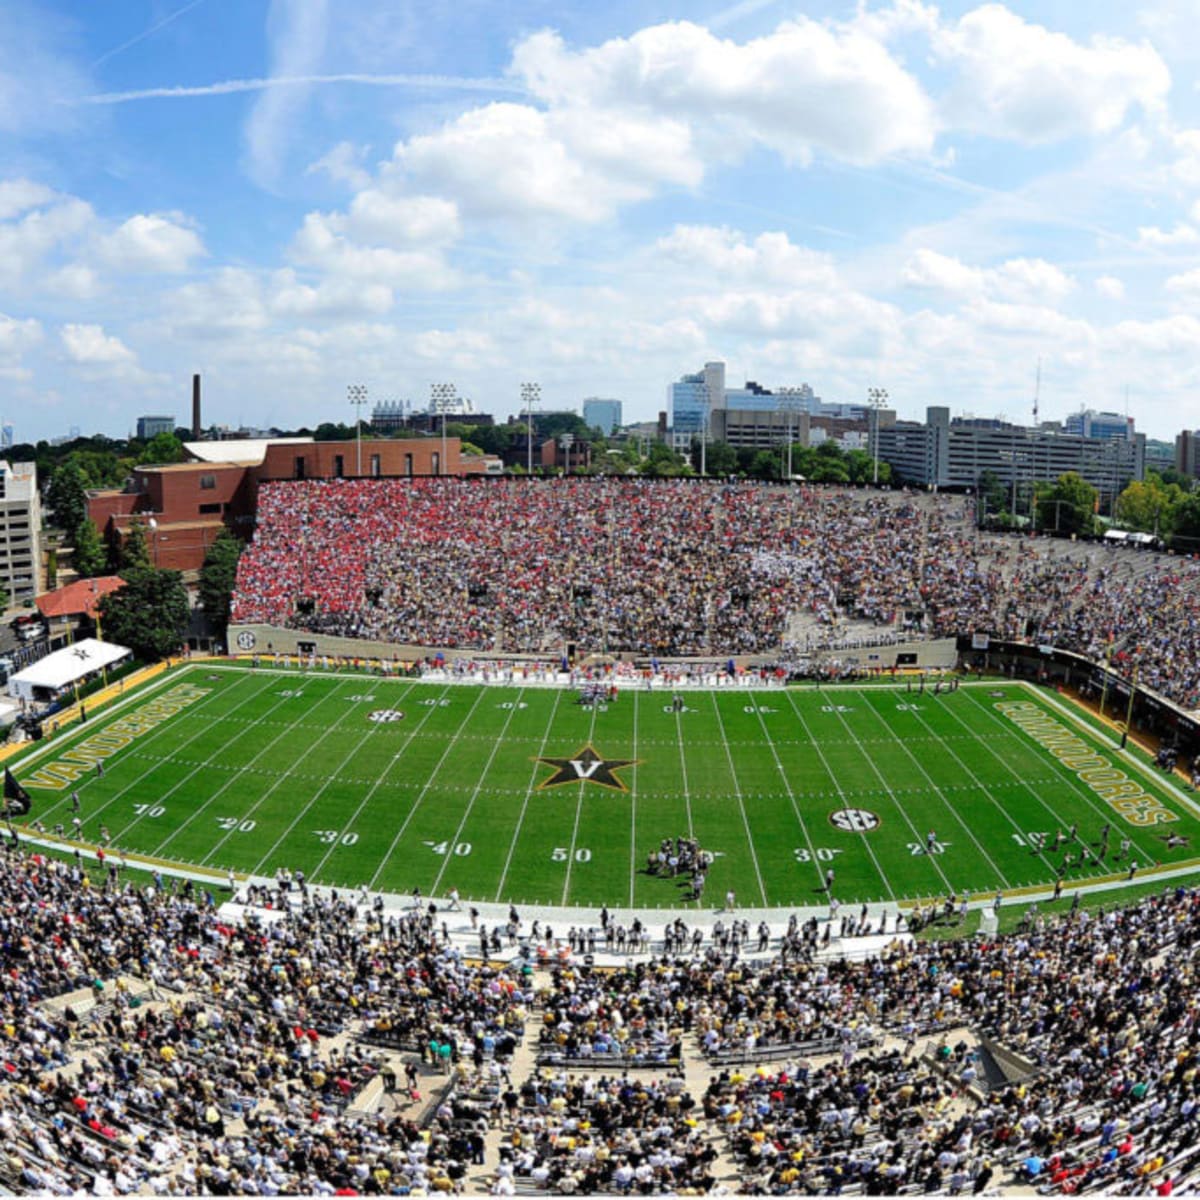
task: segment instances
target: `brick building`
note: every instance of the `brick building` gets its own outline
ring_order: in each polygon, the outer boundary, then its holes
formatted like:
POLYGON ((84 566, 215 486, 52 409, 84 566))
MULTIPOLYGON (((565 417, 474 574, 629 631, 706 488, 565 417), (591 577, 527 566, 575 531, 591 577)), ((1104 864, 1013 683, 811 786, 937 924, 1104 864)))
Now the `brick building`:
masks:
POLYGON ((207 551, 224 526, 248 541, 253 532, 259 483, 276 480, 351 477, 413 477, 464 474, 459 438, 426 438, 323 442, 301 439, 186 443, 185 449, 198 461, 158 466, 137 466, 124 488, 89 493, 88 516, 111 545, 121 543, 134 520, 142 524, 153 565, 192 573, 201 567, 207 551))

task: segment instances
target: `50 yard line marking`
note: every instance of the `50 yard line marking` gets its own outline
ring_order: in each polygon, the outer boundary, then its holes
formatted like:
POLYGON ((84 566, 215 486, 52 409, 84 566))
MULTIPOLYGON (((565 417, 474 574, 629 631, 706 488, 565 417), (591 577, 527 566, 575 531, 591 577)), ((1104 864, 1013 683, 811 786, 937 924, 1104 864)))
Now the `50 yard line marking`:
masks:
POLYGON ((630 812, 631 832, 630 849, 629 904, 632 909, 635 903, 635 884, 637 868, 636 839, 636 810, 638 775, 637 769, 638 749, 638 693, 635 687, 633 691, 633 718, 632 751, 634 761, 630 791, 631 807, 630 812))
MULTIPOLYGON (((587 785, 586 781, 581 780, 577 800, 575 817, 568 854, 561 904, 566 907, 567 902, 581 816, 584 795, 587 785)), ((598 705, 593 703, 589 731, 588 744, 593 745, 598 711, 598 705)))
POLYGON ((447 854, 443 858, 443 863, 430 889, 430 894, 437 894, 444 874, 451 861, 453 848, 458 842, 478 796, 483 788, 484 781, 512 721, 520 706, 521 697, 526 693, 522 687, 510 708, 500 731, 496 736, 486 763, 479 775, 473 791, 456 829, 447 854))
MULTIPOLYGON (((419 792, 413 804, 400 827, 393 838, 382 860, 367 885, 369 891, 376 891, 376 882, 392 856, 412 819, 420 807, 428 791, 438 776, 445 762, 457 744, 462 730, 470 721, 485 694, 489 694, 489 689, 480 687, 477 691, 476 698, 455 734, 450 738, 442 755, 419 792)), ((441 698, 445 698, 453 685, 447 684, 443 690, 441 698)))
MULTIPOLYGON (((720 731, 743 824, 759 888, 763 907, 768 904, 765 887, 744 804, 741 790, 733 760, 732 752, 730 748, 715 692, 708 692, 720 731)), ((690 824, 690 805, 689 807, 689 826, 690 824)))
POLYGON ((554 727, 554 718, 558 711, 558 703, 562 698, 562 688, 556 688, 554 694, 554 706, 550 710, 550 716, 546 718, 546 727, 542 734, 542 743, 529 774, 529 781, 525 789, 525 797, 521 802, 521 810, 517 815, 517 823, 508 846, 508 854, 504 861, 504 868, 500 873, 500 882, 496 884, 496 901, 498 904, 504 893, 504 882, 508 877, 508 869, 512 865, 513 855, 517 847, 517 841, 525 824, 525 814, 529 806, 529 797, 533 795, 534 788, 533 782, 537 777, 546 748, 550 741, 550 732, 554 727))

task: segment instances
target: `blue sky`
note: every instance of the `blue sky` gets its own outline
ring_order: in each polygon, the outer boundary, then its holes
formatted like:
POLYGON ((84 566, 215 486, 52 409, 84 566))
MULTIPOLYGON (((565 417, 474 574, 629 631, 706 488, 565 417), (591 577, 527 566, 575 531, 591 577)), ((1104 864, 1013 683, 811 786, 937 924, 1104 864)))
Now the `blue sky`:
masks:
POLYGON ((854 400, 882 385, 903 417, 946 403, 955 412, 1029 420, 1039 359, 1043 419, 1088 407, 1128 410, 1152 437, 1200 425, 1200 43, 1200 2, 890 3, 481 3, 435 5, 376 0, 8 0, 0 6, 0 414, 24 441, 81 430, 124 435, 140 413, 188 414, 192 371, 204 373, 207 422, 293 426, 353 416, 345 386, 365 383, 373 400, 427 401, 432 383, 451 382, 486 412, 516 412, 521 381, 539 382, 545 407, 576 407, 590 394, 623 399, 628 420, 655 416, 671 380, 719 357, 733 382, 811 386, 828 400, 854 400))

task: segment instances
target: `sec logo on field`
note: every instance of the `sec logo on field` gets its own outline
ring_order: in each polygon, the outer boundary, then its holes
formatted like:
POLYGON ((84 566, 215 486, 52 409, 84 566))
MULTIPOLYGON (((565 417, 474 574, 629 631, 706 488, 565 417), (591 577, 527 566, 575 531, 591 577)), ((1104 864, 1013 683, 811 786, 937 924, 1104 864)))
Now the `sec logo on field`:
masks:
POLYGON ((870 811, 858 808, 844 808, 833 812, 830 816, 830 821, 836 828, 848 832, 866 832, 875 830, 880 826, 881 822, 878 816, 870 811))
POLYGON ((247 650, 252 650, 256 643, 256 639, 255 634, 251 631, 247 630, 239 633, 237 637, 237 644, 240 649, 247 650))
POLYGON ((368 720, 374 723, 392 723, 400 721, 404 719, 404 714, 402 711, 389 709, 373 710, 368 716, 368 720))

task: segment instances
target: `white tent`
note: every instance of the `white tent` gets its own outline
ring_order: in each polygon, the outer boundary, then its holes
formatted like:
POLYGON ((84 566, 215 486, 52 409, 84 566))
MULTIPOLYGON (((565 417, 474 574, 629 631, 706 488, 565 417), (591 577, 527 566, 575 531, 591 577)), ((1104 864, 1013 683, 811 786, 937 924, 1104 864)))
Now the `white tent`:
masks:
POLYGON ((22 671, 11 676, 8 681, 8 694, 16 698, 42 702, 52 700, 75 684, 132 656, 132 650, 116 644, 88 638, 46 656, 22 671))

